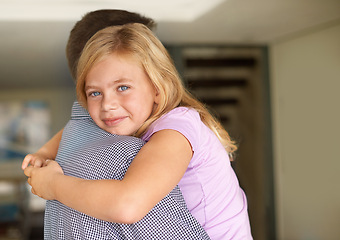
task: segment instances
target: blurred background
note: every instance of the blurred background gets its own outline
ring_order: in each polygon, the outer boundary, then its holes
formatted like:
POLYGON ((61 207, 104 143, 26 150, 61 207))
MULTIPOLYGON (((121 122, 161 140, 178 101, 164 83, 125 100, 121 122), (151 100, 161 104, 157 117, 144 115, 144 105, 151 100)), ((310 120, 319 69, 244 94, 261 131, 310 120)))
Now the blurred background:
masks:
POLYGON ((99 9, 123 9, 140 13, 155 19, 157 23, 156 34, 168 49, 185 83, 197 97, 209 106, 240 146, 233 166, 247 195, 253 236, 255 240, 340 240, 340 174, 339 126, 340 76, 340 0, 334 0, 176 0, 168 1, 70 0, 66 1, 54 0, 1 0, 0 5, 0 169, 0 239, 42 239, 44 201, 32 195, 20 167, 21 161, 27 153, 35 151, 47 140, 65 125, 69 118, 72 104, 75 99, 74 84, 68 69, 65 54, 65 48, 69 33, 75 23, 87 12, 99 9))

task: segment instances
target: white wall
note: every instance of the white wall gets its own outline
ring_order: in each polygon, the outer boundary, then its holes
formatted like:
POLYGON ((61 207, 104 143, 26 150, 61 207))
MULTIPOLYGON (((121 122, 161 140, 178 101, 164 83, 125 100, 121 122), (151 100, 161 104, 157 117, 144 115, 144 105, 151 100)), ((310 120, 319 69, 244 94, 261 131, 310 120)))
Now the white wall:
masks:
POLYGON ((340 239, 340 102, 340 23, 312 31, 270 45, 272 98, 275 165, 277 224, 278 236, 280 240, 310 239, 331 240, 340 239))

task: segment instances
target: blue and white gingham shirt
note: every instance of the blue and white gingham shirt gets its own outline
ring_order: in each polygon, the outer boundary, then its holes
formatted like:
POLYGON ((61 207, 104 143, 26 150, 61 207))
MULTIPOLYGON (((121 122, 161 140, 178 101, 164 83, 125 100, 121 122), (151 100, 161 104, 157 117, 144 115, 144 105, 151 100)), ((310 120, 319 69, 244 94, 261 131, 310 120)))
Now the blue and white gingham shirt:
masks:
MULTIPOLYGON (((57 201, 46 201, 44 238, 48 240, 55 239, 64 239, 68 240, 79 239, 87 239, 91 240, 96 239, 143 239, 147 240, 154 239, 210 239, 202 227, 190 213, 187 208, 185 202, 178 186, 177 186, 163 199, 141 220, 133 224, 119 224, 100 220, 77 211, 66 206, 57 201)), ((76 177, 86 179, 122 179, 129 166, 144 143, 141 139, 128 136, 123 136, 113 135, 99 128, 90 117, 87 111, 75 102, 72 109, 72 117, 65 127, 56 160, 61 166, 65 174, 76 177)))

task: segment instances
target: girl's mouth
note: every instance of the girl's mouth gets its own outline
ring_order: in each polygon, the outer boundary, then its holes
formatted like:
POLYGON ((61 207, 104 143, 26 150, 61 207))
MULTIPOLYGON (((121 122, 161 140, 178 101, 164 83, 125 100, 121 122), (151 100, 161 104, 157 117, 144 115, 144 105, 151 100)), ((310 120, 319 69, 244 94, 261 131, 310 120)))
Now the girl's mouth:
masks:
POLYGON ((116 118, 106 118, 101 121, 103 121, 105 125, 109 127, 114 126, 118 124, 123 121, 126 117, 120 117, 116 118))

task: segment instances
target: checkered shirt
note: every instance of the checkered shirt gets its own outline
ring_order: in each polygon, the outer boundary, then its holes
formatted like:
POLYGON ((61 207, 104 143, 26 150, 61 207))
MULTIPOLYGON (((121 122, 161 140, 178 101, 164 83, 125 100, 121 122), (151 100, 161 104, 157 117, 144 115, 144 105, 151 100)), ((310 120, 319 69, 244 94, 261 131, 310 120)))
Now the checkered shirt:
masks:
MULTIPOLYGON (((148 240, 155 239, 159 240, 164 239, 196 239, 210 239, 202 227, 190 213, 187 208, 184 199, 178 186, 177 186, 163 199, 141 220, 133 224, 121 224, 104 221, 87 215, 70 208, 57 201, 47 201, 46 205, 45 216, 44 238, 48 240, 59 239, 73 240, 74 239, 86 239, 90 240, 99 239, 139 239, 148 240)), ((144 143, 141 139, 128 136, 123 136, 113 135, 102 130, 94 123, 85 109, 84 110, 76 101, 72 109, 72 117, 65 127, 56 160, 61 166, 65 174, 76 177, 86 179, 122 179, 132 161, 144 143)))

